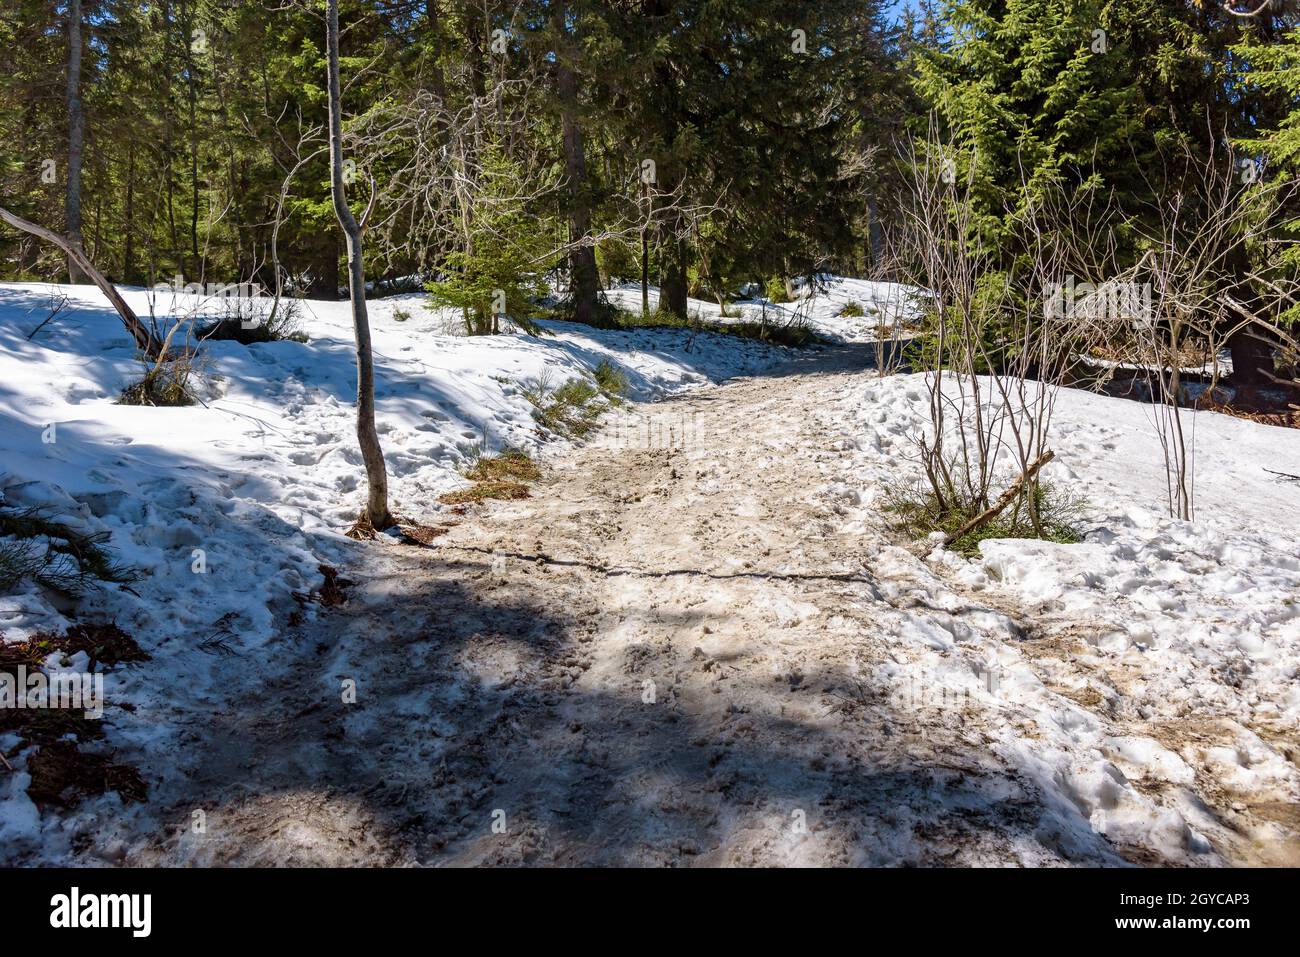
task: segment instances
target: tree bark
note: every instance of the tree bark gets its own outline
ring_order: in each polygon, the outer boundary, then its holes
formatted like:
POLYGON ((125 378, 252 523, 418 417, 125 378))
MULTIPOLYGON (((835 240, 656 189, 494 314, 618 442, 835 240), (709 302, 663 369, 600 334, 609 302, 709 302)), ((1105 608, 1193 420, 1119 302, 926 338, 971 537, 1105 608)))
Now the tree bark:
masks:
POLYGON ((193 56, 194 26, 193 12, 187 2, 181 2, 181 15, 183 61, 186 74, 190 147, 190 182, 191 190, 190 241, 192 264, 192 274, 202 280, 198 235, 199 203, 197 100, 195 65, 193 56))
POLYGON ((124 283, 129 283, 134 273, 134 204, 135 170, 134 143, 128 145, 128 166, 125 205, 125 233, 123 263, 121 278, 124 283))
POLYGON ((92 262, 96 259, 98 251, 100 247, 102 218, 102 205, 103 197, 102 193, 96 193, 94 212, 94 228, 92 238, 91 247, 87 255, 92 262))
POLYGON ((870 197, 867 202, 868 220, 868 247, 870 259, 867 275, 875 279, 886 279, 882 271, 884 242, 883 229, 880 219, 878 205, 874 197, 870 197))
MULTIPOLYGON (((440 62, 435 59, 431 65, 431 70, 429 78, 430 88, 440 105, 446 105, 448 97, 444 70, 440 62)), ((426 0, 425 11, 426 29, 430 35, 434 37, 436 44, 440 28, 441 14, 436 0, 426 0)), ((439 120, 441 126, 444 122, 441 115, 439 120)))
POLYGON ((1270 377, 1264 373, 1273 371, 1273 355, 1271 346, 1261 338, 1261 331, 1250 326, 1237 331, 1229 337, 1227 342, 1233 366, 1230 382, 1234 387, 1252 389, 1264 387, 1271 383, 1270 377))
MULTIPOLYGON (((661 99, 663 122, 660 138, 663 155, 659 158, 657 174, 664 182, 664 188, 673 205, 661 226, 659 237, 659 307, 682 319, 687 319, 688 293, 688 269, 691 253, 684 232, 685 222, 679 205, 687 200, 679 188, 683 183, 684 175, 674 151, 677 147, 682 106, 672 65, 664 60, 655 65, 653 73, 661 99)), ((651 5, 652 15, 661 16, 672 10, 672 4, 666 0, 659 0, 651 5)))
MULTIPOLYGON (((562 115, 562 135, 568 192, 569 243, 580 243, 589 238, 591 221, 589 187, 586 172, 583 138, 580 124, 576 77, 570 62, 572 44, 567 42, 567 11, 565 2, 555 4, 556 56, 556 87, 562 115)), ((580 244, 569 253, 571 294, 574 321, 589 324, 595 319, 600 284, 594 246, 580 244)))
MULTIPOLYGON (((1263 330, 1247 325, 1228 336, 1227 343, 1233 366, 1230 383, 1236 389, 1254 390, 1266 385, 1273 370, 1273 352, 1268 343, 1260 338, 1263 330)), ((1251 276, 1250 258, 1244 246, 1237 246, 1231 251, 1229 264, 1232 271, 1232 283, 1229 289, 1234 298, 1241 302, 1250 314, 1259 314, 1260 299, 1251 276)))
POLYGON ((163 99, 164 126, 161 156, 166 198, 166 211, 170 244, 168 248, 169 257, 174 258, 183 274, 184 268, 184 258, 180 251, 175 216, 174 133, 174 119, 172 108, 171 86, 173 75, 171 56, 171 34, 173 22, 171 3, 164 0, 161 9, 163 31, 162 44, 162 76, 164 88, 163 99))
POLYGON ((96 269, 79 246, 66 237, 24 219, 0 206, 0 220, 13 227, 59 247, 74 264, 103 292, 120 316, 137 346, 150 357, 156 358, 161 354, 162 344, 138 318, 110 281, 96 269))
POLYGON ((686 319, 688 312, 688 274, 689 248, 686 240, 680 233, 680 214, 673 214, 670 218, 670 227, 661 251, 660 274, 660 305, 676 317, 686 319))
MULTIPOLYGON (((649 297, 648 293, 649 281, 649 249, 648 226, 643 223, 640 232, 640 256, 641 280, 642 318, 649 317, 649 297)), ((647 184, 644 188, 648 204, 654 201, 649 194, 649 188, 647 184)))
POLYGON ((669 209, 662 228, 659 258, 660 307, 680 319, 688 319, 688 277, 689 247, 684 232, 683 218, 680 208, 674 207, 669 209))
MULTIPOLYGON (((82 45, 82 13, 80 0, 69 0, 68 18, 67 103, 69 138, 65 209, 66 234, 69 242, 79 250, 82 245, 81 181, 84 137, 84 117, 80 95, 80 84, 82 45)), ((70 283, 80 283, 85 281, 86 276, 80 268, 76 257, 71 254, 67 255, 67 270, 70 283)))
POLYGON ((344 188, 340 78, 338 0, 327 0, 327 54, 331 188, 334 210, 345 236, 347 249, 350 299, 354 323, 358 372, 356 432, 367 475, 369 491, 365 515, 372 528, 378 530, 390 527, 394 523, 388 508, 386 467, 375 424, 373 356, 365 293, 363 262, 362 229, 347 205, 344 188))

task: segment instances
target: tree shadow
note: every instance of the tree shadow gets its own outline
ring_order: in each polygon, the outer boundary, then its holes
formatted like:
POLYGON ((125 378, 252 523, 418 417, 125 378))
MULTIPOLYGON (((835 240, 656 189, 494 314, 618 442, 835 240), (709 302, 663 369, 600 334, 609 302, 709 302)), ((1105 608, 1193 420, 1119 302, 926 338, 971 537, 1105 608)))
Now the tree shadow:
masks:
POLYGON ((600 624, 531 600, 532 587, 513 577, 496 580, 492 560, 450 561, 431 551, 420 579, 332 611, 316 625, 286 631, 283 641, 298 657, 250 695, 201 716, 202 748, 180 778, 160 788, 154 810, 166 854, 203 863, 343 865, 400 864, 720 865, 757 863, 936 864, 1025 860, 1117 865, 1123 861, 1074 806, 1045 794, 1020 771, 960 742, 961 714, 930 721, 932 737, 888 694, 836 712, 826 689, 852 687, 852 678, 833 670, 791 679, 778 696, 764 688, 771 676, 744 672, 708 656, 657 662, 631 642, 618 672, 587 675, 583 646, 600 624), (195 808, 206 809, 207 834, 187 833, 195 808), (683 678, 685 668, 710 672, 707 684, 683 678), (356 703, 342 702, 347 680, 355 681, 356 703))

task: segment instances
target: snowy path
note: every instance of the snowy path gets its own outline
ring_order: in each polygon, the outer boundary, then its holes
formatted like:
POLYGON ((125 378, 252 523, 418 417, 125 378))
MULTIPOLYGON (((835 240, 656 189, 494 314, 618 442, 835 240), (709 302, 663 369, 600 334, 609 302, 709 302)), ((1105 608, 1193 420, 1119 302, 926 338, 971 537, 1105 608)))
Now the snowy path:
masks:
MULTIPOLYGON (((367 548, 372 566, 342 570, 357 581, 351 601, 288 636, 303 650, 295 665, 193 732, 197 746, 181 757, 185 778, 163 786, 149 805, 170 837, 126 840, 128 862, 359 864, 720 864, 1295 863, 1294 820, 1281 822, 1293 842, 1264 844, 1249 835, 1270 813, 1264 808, 1227 809, 1222 796, 1169 768, 1173 730, 1131 726, 1069 688, 1073 641, 1087 621, 1034 629, 1005 601, 997 609, 944 582, 919 558, 846 515, 837 491, 854 470, 830 394, 869 379, 860 354, 844 348, 785 370, 632 410, 596 443, 550 460, 532 498, 471 511, 432 549, 367 548), (339 703, 344 678, 357 682, 357 704, 339 703), (205 834, 187 828, 196 808, 206 813, 205 834), (1119 843, 1098 833, 1108 813, 1119 843), (1129 783, 1117 767, 1146 767, 1129 783)), ((1209 726, 1176 731, 1215 735, 1209 726)))

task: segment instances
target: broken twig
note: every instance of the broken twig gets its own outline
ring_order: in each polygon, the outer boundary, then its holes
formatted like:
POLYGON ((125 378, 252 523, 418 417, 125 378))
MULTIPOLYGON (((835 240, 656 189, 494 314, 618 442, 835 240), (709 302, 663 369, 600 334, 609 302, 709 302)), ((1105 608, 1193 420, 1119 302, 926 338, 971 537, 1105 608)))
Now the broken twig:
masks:
POLYGON ((1003 511, 1019 494, 1022 487, 1033 479, 1040 469, 1054 458, 1054 451, 1047 450, 1028 466, 1018 479, 1006 490, 992 506, 969 521, 956 531, 945 536, 942 545, 947 546, 972 531, 986 524, 1003 511))

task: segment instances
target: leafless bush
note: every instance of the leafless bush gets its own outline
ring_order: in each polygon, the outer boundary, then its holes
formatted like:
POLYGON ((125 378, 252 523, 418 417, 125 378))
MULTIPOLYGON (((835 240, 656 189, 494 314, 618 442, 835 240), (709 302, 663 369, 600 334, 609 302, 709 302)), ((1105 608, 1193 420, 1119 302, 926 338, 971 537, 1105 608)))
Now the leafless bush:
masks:
POLYGON ((199 382, 201 378, 202 358, 196 343, 192 341, 194 318, 189 316, 176 322, 163 340, 162 353, 156 358, 142 357, 143 375, 123 388, 118 404, 160 407, 175 407, 192 405, 199 401, 199 382), (181 345, 176 344, 178 333, 185 332, 181 345))
POLYGON ((306 341, 306 336, 301 332, 300 300, 288 298, 279 300, 257 297, 233 296, 218 300, 218 314, 216 318, 205 322, 197 327, 196 336, 199 341, 235 341, 245 345, 276 341, 306 341))
POLYGON ((1204 156, 1186 149, 1165 157, 1159 182, 1148 184, 1160 200, 1151 208, 1126 219, 1143 253, 1136 263, 1123 269, 1113 247, 1094 246, 1090 268, 1119 277, 1124 288, 1138 292, 1144 307, 1131 314, 1120 314, 1106 332, 1112 355, 1141 382, 1152 405, 1151 421, 1163 454, 1169 515, 1188 521, 1195 516, 1195 451, 1196 395, 1188 380, 1189 371, 1206 380, 1198 385, 1202 392, 1213 392, 1219 384, 1218 354, 1232 337, 1243 332, 1270 336, 1270 345, 1287 337, 1276 321, 1296 300, 1296 283, 1249 268, 1252 260, 1274 260, 1267 250, 1278 241, 1276 227, 1280 205, 1290 186, 1241 176, 1233 156, 1213 147, 1204 156), (1188 368, 1199 357, 1204 357, 1199 368, 1188 368))
POLYGON ((930 431, 916 438, 920 459, 936 514, 970 513, 979 516, 1012 504, 1024 509, 1035 532, 1043 535, 1038 469, 1051 457, 1048 441, 1057 390, 1062 383, 1071 347, 1086 328, 1044 319, 1041 291, 1066 273, 1067 254, 1055 239, 1047 205, 1029 202, 1019 222, 1031 254, 1029 266, 1001 272, 977 225, 972 176, 958 177, 956 156, 933 140, 911 147, 906 157, 913 170, 898 265, 906 279, 922 290, 925 313, 920 354, 927 374, 930 431), (1013 468, 1011 495, 994 498, 994 489, 1007 469, 1005 463, 1013 468))

